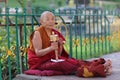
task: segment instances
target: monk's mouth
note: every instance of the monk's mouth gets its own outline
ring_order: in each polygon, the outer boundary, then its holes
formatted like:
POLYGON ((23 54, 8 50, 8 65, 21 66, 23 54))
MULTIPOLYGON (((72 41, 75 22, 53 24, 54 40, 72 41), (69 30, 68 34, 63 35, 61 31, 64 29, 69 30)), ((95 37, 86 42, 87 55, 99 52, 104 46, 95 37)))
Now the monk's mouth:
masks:
POLYGON ((55 26, 53 25, 48 25, 51 26, 55 26))

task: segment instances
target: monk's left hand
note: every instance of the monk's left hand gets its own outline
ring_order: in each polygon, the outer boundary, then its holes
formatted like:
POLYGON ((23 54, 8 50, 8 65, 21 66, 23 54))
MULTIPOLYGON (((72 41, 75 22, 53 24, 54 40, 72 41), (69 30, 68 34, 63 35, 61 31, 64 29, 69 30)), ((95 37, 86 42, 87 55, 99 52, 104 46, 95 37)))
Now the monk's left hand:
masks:
POLYGON ((59 38, 58 43, 59 46, 64 44, 64 42, 62 38, 59 38))

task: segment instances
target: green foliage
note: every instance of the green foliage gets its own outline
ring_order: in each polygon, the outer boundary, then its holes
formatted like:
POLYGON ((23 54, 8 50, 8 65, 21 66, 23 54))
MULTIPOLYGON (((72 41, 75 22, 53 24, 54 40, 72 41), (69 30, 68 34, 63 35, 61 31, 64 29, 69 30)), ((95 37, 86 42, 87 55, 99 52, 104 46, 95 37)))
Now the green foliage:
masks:
POLYGON ((19 4, 20 4, 22 8, 26 7, 26 0, 17 0, 19 4))
MULTIPOLYGON (((6 53, 8 49, 8 45, 7 36, 8 38, 7 31, 7 27, 0 27, 0 33, 1 31, 0 38, 0 45, 1 43, 0 50, 0 59, 1 63, 2 67, 1 65, 2 69, 2 77, 3 79, 1 80, 8 80, 8 74, 9 76, 8 72, 9 70, 8 69, 10 68, 7 68, 11 66, 12 79, 13 78, 18 74, 18 71, 19 67, 17 65, 18 62, 16 61, 18 61, 17 56, 18 55, 20 55, 15 53, 17 52, 11 49, 13 45, 15 48, 16 46, 16 36, 15 38, 16 34, 16 28, 14 26, 10 26, 10 34, 9 32, 10 36, 10 50, 13 52, 11 53, 15 55, 10 55, 9 57, 6 53), (10 66, 8 63, 9 59, 8 61, 8 56, 10 59, 10 66)), ((27 41, 28 43, 29 36, 31 32, 31 30, 30 26, 28 27, 27 25, 26 29, 27 27, 27 34, 26 34, 28 38, 27 41)), ((24 46, 24 43, 23 44, 22 46, 24 46)), ((26 64, 25 61, 24 64, 26 64)), ((24 42, 24 40, 22 41, 24 42)))
POLYGON ((65 6, 66 5, 66 1, 64 0, 8 0, 8 3, 7 3, 9 7, 22 7, 23 8, 28 6, 29 5, 33 7, 36 6, 40 6, 50 8, 52 5, 53 7, 51 8, 57 8, 61 6, 65 6), (30 5, 29 3, 30 1, 30 5))
POLYGON ((50 8, 42 6, 35 6, 34 9, 35 7, 35 12, 36 14, 40 14, 45 11, 47 10, 53 12, 55 10, 52 8, 50 8))
POLYGON ((7 55, 3 55, 1 58, 1 63, 2 67, 1 65, 2 69, 2 80, 8 80, 8 74, 9 76, 8 71, 8 67, 11 66, 12 67, 11 70, 12 74, 12 78, 14 78, 16 76, 17 72, 16 62, 15 57, 11 56, 9 56, 10 60, 10 64, 12 65, 8 65, 8 56, 7 55))

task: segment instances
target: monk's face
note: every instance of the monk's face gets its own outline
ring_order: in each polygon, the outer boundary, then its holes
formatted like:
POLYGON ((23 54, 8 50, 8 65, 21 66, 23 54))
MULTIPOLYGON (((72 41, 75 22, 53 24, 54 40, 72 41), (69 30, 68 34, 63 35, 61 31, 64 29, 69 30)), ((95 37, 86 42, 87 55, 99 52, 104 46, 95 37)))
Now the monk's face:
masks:
POLYGON ((53 14, 49 13, 48 13, 44 15, 41 21, 41 23, 44 27, 49 28, 53 28, 55 24, 55 18, 53 14))

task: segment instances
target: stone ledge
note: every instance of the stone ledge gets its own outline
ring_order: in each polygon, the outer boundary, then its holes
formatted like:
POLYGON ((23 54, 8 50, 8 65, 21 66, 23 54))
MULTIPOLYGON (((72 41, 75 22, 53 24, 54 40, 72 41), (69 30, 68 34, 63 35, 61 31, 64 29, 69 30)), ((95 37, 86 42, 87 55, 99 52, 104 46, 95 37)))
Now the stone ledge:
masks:
POLYGON ((105 77, 106 78, 100 77, 86 78, 78 77, 74 75, 67 75, 53 76, 36 76, 32 75, 20 74, 17 75, 16 78, 12 79, 15 80, 120 80, 120 69, 118 68, 113 68, 113 72, 112 75, 105 77))
POLYGON ((24 74, 19 74, 12 80, 41 80, 41 76, 28 75, 24 74))
POLYGON ((113 65, 113 71, 112 75, 108 76, 104 78, 98 77, 90 78, 86 78, 78 77, 74 75, 67 75, 53 76, 39 76, 29 75, 23 74, 19 74, 12 80, 120 80, 120 53, 111 53, 113 54, 109 54, 102 57, 106 59, 111 59, 113 64, 112 67, 113 65))

